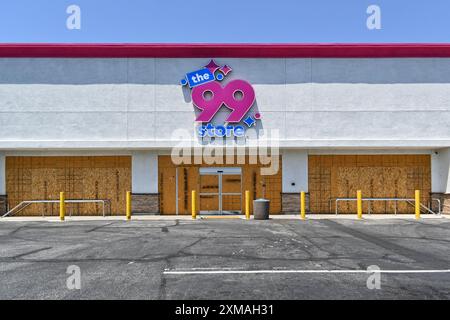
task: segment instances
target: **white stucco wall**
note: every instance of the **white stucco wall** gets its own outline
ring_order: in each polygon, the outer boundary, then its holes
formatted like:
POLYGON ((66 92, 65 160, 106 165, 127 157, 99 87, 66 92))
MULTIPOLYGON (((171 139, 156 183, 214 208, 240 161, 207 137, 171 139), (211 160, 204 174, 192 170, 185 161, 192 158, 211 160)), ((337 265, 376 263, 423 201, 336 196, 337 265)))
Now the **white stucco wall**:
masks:
POLYGON ((5 195, 6 193, 6 177, 5 160, 5 155, 2 153, 0 153, 0 195, 5 195))
MULTIPOLYGON (((280 130, 281 146, 290 148, 353 147, 402 148, 411 147, 429 148, 450 147, 450 59, 218 59, 217 63, 230 65, 233 69, 231 79, 240 78, 249 81, 256 89, 256 106, 262 115, 262 128, 280 130)), ((187 93, 178 83, 185 73, 196 70, 208 63, 209 59, 0 59, 0 149, 79 148, 127 148, 131 149, 171 147, 175 142, 167 141, 173 129, 181 127, 193 130, 194 110, 187 93)))
POLYGON ((302 191, 308 192, 308 152, 305 150, 300 150, 296 151, 292 150, 285 150, 282 154, 282 193, 298 193, 302 191))
POLYGON ((431 167, 432 165, 432 192, 441 193, 450 193, 450 148, 443 149, 437 150, 433 153, 431 158, 432 160, 431 167))
POLYGON ((132 193, 140 193, 144 194, 149 193, 158 193, 158 157, 157 153, 153 152, 141 152, 137 151, 132 153, 132 193))

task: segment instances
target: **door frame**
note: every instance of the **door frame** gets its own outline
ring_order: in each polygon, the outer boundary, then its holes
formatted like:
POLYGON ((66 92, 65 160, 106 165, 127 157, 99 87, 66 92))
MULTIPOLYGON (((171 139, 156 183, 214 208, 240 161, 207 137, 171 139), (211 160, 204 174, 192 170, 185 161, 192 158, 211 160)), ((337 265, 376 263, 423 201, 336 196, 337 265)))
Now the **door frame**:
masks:
POLYGON ((199 167, 199 178, 200 180, 202 175, 218 175, 218 192, 199 192, 199 196, 206 195, 218 195, 218 211, 200 211, 200 200, 199 203, 199 214, 213 214, 224 215, 223 204, 223 196, 240 196, 240 214, 242 214, 242 190, 243 186, 242 181, 242 167, 199 167), (240 193, 230 192, 223 193, 223 176, 228 175, 240 175, 240 193))

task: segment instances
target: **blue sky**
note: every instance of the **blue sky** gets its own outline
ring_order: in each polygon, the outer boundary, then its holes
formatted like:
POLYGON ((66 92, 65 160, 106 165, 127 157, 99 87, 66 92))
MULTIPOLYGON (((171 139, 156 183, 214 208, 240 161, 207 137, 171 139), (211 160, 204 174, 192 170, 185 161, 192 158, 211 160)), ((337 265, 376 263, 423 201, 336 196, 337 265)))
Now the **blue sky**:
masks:
POLYGON ((154 42, 177 43, 204 42, 208 43, 315 42, 450 42, 450 0, 273 0, 160 0, 10 0, 2 0, 0 6, 0 42, 63 42, 67 43, 86 42, 154 42), (368 30, 366 26, 366 8, 373 3, 381 7, 382 30, 368 30), (66 9, 71 3, 81 7, 81 30, 67 30, 66 25, 67 14, 66 9))

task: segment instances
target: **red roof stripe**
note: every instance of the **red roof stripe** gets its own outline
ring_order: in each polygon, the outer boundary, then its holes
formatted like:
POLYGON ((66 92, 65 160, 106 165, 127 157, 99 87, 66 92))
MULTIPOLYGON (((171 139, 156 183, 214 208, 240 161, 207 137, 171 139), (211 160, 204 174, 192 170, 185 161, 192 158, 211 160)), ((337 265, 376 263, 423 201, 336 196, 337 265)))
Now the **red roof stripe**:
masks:
POLYGON ((0 57, 24 58, 26 57, 35 58, 123 58, 127 57, 134 58, 186 58, 209 57, 248 58, 373 58, 441 57, 450 57, 450 44, 423 44, 419 43, 405 44, 295 44, 28 44, 0 44, 0 57))

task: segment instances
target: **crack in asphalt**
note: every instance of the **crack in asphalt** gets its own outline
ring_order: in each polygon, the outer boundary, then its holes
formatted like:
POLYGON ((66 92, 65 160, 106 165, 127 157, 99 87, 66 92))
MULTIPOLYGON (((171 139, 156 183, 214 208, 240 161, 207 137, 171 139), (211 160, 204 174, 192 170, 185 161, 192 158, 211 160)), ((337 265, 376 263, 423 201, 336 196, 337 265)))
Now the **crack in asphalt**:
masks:
MULTIPOLYGON (((171 258, 173 258, 168 256, 162 260, 166 262, 160 272, 160 284, 158 290, 158 298, 159 300, 166 299, 166 294, 167 280, 164 273, 164 270, 171 267, 171 258)), ((194 246, 207 237, 200 237, 200 238, 185 246, 178 250, 173 256, 177 257, 181 254, 185 254, 184 250, 185 250, 194 246)), ((175 227, 179 226, 179 220, 178 221, 177 219, 175 224, 170 227, 175 227)), ((210 230, 209 235, 211 232, 210 230)))
POLYGON ((160 273, 160 284, 158 290, 158 300, 165 300, 166 298, 166 294, 167 280, 165 276, 164 271, 166 268, 170 268, 171 264, 170 259, 165 259, 165 265, 161 268, 160 273))
MULTIPOLYGON (((0 235, 0 238, 5 237, 9 239, 16 239, 26 241, 30 241, 34 242, 37 241, 41 241, 41 238, 36 239, 34 238, 29 238, 21 237, 14 234, 21 230, 17 229, 45 229, 43 230, 52 229, 60 229, 65 227, 42 227, 30 226, 28 225, 20 227, 15 230, 11 234, 5 235, 0 235)), ((111 228, 116 230, 111 230, 110 232, 117 234, 117 230, 116 229, 129 231, 131 227, 111 227, 112 224, 120 223, 120 221, 116 221, 105 225, 101 225, 91 229, 83 231, 86 233, 90 233, 96 231, 104 232, 106 231, 101 229, 111 228)), ((132 226, 131 228, 136 229, 159 229, 162 227, 160 226, 140 227, 136 227, 132 226)), ((174 227, 179 225, 179 220, 176 220, 175 224, 166 226, 167 228, 174 227)), ((73 227, 86 227, 83 225, 77 225, 73 227)), ((153 234, 143 234, 146 236, 153 236, 153 234)))
POLYGON ((418 240, 422 240, 439 242, 443 242, 450 243, 450 240, 444 239, 440 239, 424 237, 412 237, 404 236, 398 237, 390 236, 386 236, 385 239, 397 239, 402 240, 400 239, 418 240))
POLYGON ((34 250, 24 253, 11 257, 12 259, 17 260, 19 259, 17 258, 21 258, 28 255, 36 253, 47 250, 52 249, 52 247, 45 247, 43 248, 42 248, 34 250))
POLYGON ((31 228, 37 225, 39 225, 45 223, 44 221, 42 222, 34 222, 31 224, 21 225, 17 227, 13 230, 10 232, 6 234, 0 235, 0 238, 7 237, 13 235, 18 232, 22 230, 22 229, 31 228))
MULTIPOLYGON (((286 223, 284 223, 280 221, 278 224, 293 233, 304 242, 308 243, 313 247, 314 247, 318 250, 324 252, 330 257, 326 259, 324 258, 319 258, 321 259, 328 260, 332 260, 341 258, 342 259, 348 258, 348 256, 345 256, 339 255, 326 249, 321 245, 314 241, 309 237, 307 237, 301 234, 291 226, 286 223)), ((308 258, 312 261, 314 261, 314 256, 310 251, 305 248, 303 248, 304 251, 308 253, 310 257, 308 258)), ((338 266, 335 263, 329 262, 331 265, 338 266)))
POLYGON ((402 226, 416 225, 418 224, 424 227, 438 228, 446 230, 450 230, 450 227, 447 227, 447 225, 450 226, 450 223, 446 221, 447 222, 439 222, 439 224, 433 223, 429 223, 425 222, 422 220, 416 220, 413 222, 412 222, 409 220, 403 219, 399 219, 402 221, 411 222, 407 224, 405 224, 402 226))
POLYGON ((97 226, 91 229, 85 231, 85 233, 88 233, 96 231, 102 228, 106 228, 114 224, 117 224, 118 222, 119 221, 114 221, 116 222, 112 222, 104 225, 97 226))
MULTIPOLYGON (((268 261, 281 262, 307 262, 311 261, 314 262, 338 260, 355 259, 355 257, 356 256, 338 256, 334 257, 298 258, 269 258, 247 255, 207 254, 201 253, 203 254, 195 253, 197 254, 182 253, 178 253, 158 257, 141 259, 129 257, 130 258, 78 258, 56 259, 17 259, 13 257, 9 258, 0 258, 0 263, 15 263, 19 262, 34 263, 59 263, 82 262, 126 262, 133 261, 137 263, 145 263, 163 261, 161 260, 183 257, 213 257, 240 260, 268 261)), ((375 258, 373 256, 367 257, 356 257, 357 258, 362 260, 375 258)))
POLYGON ((6 237, 11 236, 15 234, 21 230, 27 227, 28 226, 21 226, 14 229, 14 230, 9 233, 5 235, 0 236, 2 237, 6 237))
POLYGON ((370 243, 404 257, 423 264, 432 268, 440 268, 444 269, 448 268, 449 264, 447 261, 438 258, 430 254, 423 252, 421 252, 402 246, 390 241, 387 241, 370 233, 371 232, 364 231, 364 233, 344 225, 335 221, 329 220, 319 220, 321 224, 325 225, 331 229, 340 231, 353 237, 370 243))

